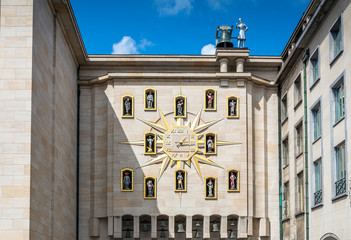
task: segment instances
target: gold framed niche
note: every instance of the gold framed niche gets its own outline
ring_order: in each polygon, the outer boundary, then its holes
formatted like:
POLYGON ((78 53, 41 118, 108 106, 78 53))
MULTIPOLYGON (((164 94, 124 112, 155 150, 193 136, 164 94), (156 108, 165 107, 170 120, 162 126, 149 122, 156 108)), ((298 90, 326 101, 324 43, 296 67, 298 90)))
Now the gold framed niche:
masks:
POLYGON ((121 114, 122 118, 134 118, 134 97, 131 95, 125 95, 121 97, 121 114))
POLYGON ((216 111, 216 99, 217 97, 216 90, 212 88, 208 88, 204 90, 204 110, 207 111, 216 111))
POLYGON ((227 118, 239 118, 239 98, 236 96, 232 95, 227 97, 227 118))
POLYGON ((155 133, 151 132, 148 132, 144 133, 144 154, 147 155, 151 155, 156 154, 156 139, 157 135, 155 133))
POLYGON ((239 192, 240 190, 240 171, 236 169, 231 169, 227 171, 227 191, 230 192, 239 192))
POLYGON ((178 169, 174 171, 174 191, 177 192, 186 192, 187 190, 187 173, 185 169, 178 169))
POLYGON ((144 110, 147 111, 155 111, 157 108, 157 93, 156 89, 152 88, 146 88, 144 91, 144 110))
POLYGON ((174 118, 186 118, 187 112, 187 105, 186 96, 180 95, 178 95, 174 97, 174 118))
POLYGON ((125 168, 121 170, 121 191, 124 192, 129 192, 133 191, 133 187, 134 183, 133 178, 134 173, 132 169, 128 168, 125 168))
POLYGON ((205 199, 210 200, 216 200, 217 198, 217 178, 212 176, 210 176, 205 178, 205 199))
POLYGON ((151 176, 148 176, 144 177, 144 199, 156 199, 157 193, 157 184, 156 177, 151 176))
POLYGON ((217 153, 217 134, 213 132, 207 132, 206 134, 205 132, 204 138, 205 144, 204 142, 205 148, 205 154, 208 155, 216 155, 217 153), (212 145, 212 147, 211 147, 208 145, 212 145), (212 144, 211 144, 211 140, 212 140, 212 144))

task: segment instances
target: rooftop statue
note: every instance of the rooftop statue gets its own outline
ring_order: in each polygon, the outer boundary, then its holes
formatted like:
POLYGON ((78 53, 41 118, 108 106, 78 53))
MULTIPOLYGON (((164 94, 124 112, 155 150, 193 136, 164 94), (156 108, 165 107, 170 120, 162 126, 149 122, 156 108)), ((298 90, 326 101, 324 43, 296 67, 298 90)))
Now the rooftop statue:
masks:
POLYGON ((231 36, 233 28, 233 26, 230 27, 226 25, 221 25, 223 26, 217 26, 216 37, 216 47, 220 47, 231 48, 233 47, 233 43, 231 42, 232 36, 231 36), (220 35, 218 35, 219 33, 220 31, 220 35))
POLYGON ((239 23, 240 24, 236 23, 236 28, 240 29, 239 30, 239 33, 237 38, 238 42, 238 49, 240 46, 242 42, 242 46, 244 49, 245 45, 245 42, 246 38, 245 33, 248 29, 248 27, 243 23, 241 18, 239 18, 239 23))
POLYGON ((231 39, 237 39, 238 43, 237 47, 240 48, 240 47, 244 48, 245 46, 245 42, 246 38, 245 33, 248 29, 248 27, 243 23, 241 18, 239 18, 239 23, 240 24, 236 23, 236 27, 237 29, 238 27, 239 31, 238 37, 232 37, 233 25, 229 27, 228 25, 217 26, 216 37, 216 47, 227 48, 233 48, 234 44, 232 43, 231 39))

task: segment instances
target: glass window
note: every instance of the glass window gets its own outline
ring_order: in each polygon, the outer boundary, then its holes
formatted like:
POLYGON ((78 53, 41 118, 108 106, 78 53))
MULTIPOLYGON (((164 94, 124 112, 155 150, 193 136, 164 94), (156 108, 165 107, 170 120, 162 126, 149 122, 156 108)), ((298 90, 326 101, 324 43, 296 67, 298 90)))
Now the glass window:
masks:
POLYGON ((338 147, 335 148, 336 152, 336 176, 337 180, 339 180, 345 178, 346 173, 345 156, 345 145, 343 144, 338 147))
POLYGON ((281 112, 283 122, 288 116, 287 111, 287 96, 285 95, 282 99, 281 112))
POLYGON ((297 204, 297 213, 304 211, 304 187, 303 176, 303 172, 302 172, 297 175, 297 195, 298 199, 297 204))
POLYGON ((346 171, 345 152, 345 145, 343 144, 335 148, 336 160, 336 174, 335 191, 335 195, 337 196, 346 192, 346 171))
POLYGON ((310 67, 311 75, 310 73, 311 80, 311 84, 315 83, 320 77, 319 64, 319 49, 317 49, 312 55, 310 59, 310 67))
POLYGON ((315 178, 315 192, 321 190, 321 160, 318 160, 314 162, 314 166, 315 178))
POLYGON ((289 163, 289 149, 288 138, 284 139, 286 140, 283 140, 282 144, 283 156, 283 167, 287 166, 289 163))
POLYGON ((313 122, 313 133, 314 141, 318 139, 321 135, 321 127, 320 123, 321 121, 321 117, 320 106, 318 105, 312 110, 313 122))
POLYGON ((301 76, 300 74, 296 80, 295 79, 294 86, 294 96, 295 106, 302 101, 301 84, 301 76))
POLYGON ((290 212, 289 209, 289 182, 285 182, 287 183, 284 183, 283 194, 283 218, 285 218, 289 217, 290 212))
POLYGON ((342 42, 342 34, 341 21, 341 17, 339 17, 339 18, 335 23, 331 29, 330 32, 330 38, 329 36, 330 42, 330 60, 333 61, 338 55, 341 51, 343 49, 342 42))
POLYGON ((295 131, 296 137, 295 135, 296 140, 295 153, 296 156, 300 155, 303 151, 303 134, 302 129, 303 131, 302 124, 303 123, 299 124, 296 128, 295 131))
POLYGON ((345 110, 344 93, 344 82, 342 81, 337 87, 333 88, 334 97, 335 101, 335 122, 337 122, 342 118, 343 118, 345 114, 345 110))

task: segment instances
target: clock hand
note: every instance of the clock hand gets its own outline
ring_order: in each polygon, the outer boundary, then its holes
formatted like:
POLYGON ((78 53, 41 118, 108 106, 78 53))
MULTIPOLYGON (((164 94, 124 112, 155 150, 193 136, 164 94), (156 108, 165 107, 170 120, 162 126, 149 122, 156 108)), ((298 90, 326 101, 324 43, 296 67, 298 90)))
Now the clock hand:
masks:
POLYGON ((188 137, 186 136, 178 143, 181 144, 185 142, 184 140, 188 137))

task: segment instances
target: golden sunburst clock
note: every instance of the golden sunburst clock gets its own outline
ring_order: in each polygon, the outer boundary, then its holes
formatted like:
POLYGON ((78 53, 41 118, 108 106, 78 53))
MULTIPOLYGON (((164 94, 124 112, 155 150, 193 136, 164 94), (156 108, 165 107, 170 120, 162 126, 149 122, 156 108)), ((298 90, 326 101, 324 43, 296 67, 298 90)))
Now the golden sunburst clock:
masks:
MULTIPOLYGON (((214 125, 223 119, 207 122, 200 124, 200 121, 202 109, 199 110, 192 122, 188 121, 185 125, 183 118, 176 118, 176 124, 171 121, 171 125, 166 119, 160 108, 159 111, 163 124, 162 126, 156 122, 141 119, 137 119, 149 126, 158 133, 154 139, 155 143, 156 157, 151 159, 145 164, 140 167, 143 167, 155 164, 161 164, 158 177, 158 182, 165 170, 170 166, 172 167, 177 163, 177 169, 181 169, 181 163, 185 163, 190 167, 194 166, 194 167, 203 182, 203 178, 199 163, 206 164, 222 168, 224 168, 210 159, 206 155, 206 139, 203 132, 208 128, 214 125)), ((126 142, 121 142, 124 144, 137 145, 145 147, 145 139, 141 140, 126 142)), ((238 143, 217 140, 216 146, 240 144, 238 143)))

